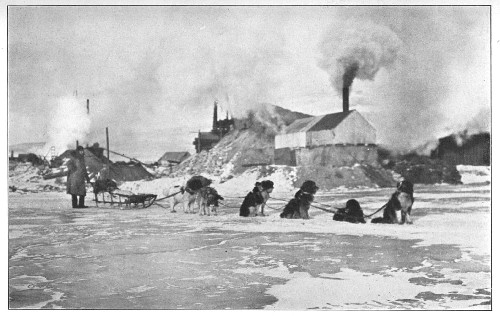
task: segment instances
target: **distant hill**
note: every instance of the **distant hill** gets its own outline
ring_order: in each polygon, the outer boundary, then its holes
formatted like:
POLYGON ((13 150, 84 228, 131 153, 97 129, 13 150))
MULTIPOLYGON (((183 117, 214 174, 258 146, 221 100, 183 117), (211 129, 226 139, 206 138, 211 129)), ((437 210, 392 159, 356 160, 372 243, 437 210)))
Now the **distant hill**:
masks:
POLYGON ((45 142, 33 142, 29 143, 23 143, 11 145, 9 145, 9 155, 13 150, 15 154, 19 154, 19 153, 23 154, 32 153, 38 152, 38 151, 43 149, 46 144, 45 142))

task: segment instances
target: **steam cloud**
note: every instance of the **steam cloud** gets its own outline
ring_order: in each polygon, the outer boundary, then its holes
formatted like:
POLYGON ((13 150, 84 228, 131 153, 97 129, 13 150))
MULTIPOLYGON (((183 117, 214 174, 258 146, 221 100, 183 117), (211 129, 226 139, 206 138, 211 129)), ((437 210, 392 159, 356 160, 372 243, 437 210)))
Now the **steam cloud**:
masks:
POLYGON ((76 97, 67 97, 59 98, 57 105, 52 114, 52 119, 50 124, 47 147, 43 150, 45 151, 54 145, 56 153, 61 153, 65 150, 71 148, 75 148, 77 139, 83 146, 83 142, 86 141, 90 131, 91 123, 84 103, 76 97))

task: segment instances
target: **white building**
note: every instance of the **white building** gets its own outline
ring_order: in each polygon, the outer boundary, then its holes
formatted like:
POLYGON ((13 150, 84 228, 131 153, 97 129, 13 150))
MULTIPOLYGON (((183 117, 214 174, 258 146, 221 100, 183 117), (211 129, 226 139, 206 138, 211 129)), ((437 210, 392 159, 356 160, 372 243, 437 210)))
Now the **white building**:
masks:
POLYGON ((275 164, 335 166, 350 165, 356 163, 364 163, 371 164, 377 161, 376 140, 376 130, 364 117, 355 110, 341 112, 296 120, 281 134, 275 136, 275 164))

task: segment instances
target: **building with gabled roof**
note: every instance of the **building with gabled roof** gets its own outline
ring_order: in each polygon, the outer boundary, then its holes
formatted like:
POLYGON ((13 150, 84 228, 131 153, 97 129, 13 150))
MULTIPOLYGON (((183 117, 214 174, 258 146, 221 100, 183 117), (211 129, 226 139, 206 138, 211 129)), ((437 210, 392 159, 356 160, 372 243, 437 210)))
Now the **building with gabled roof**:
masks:
POLYGON ((275 137, 275 164, 298 165, 338 166, 351 165, 358 163, 375 164, 377 159, 376 142, 376 130, 360 113, 354 110, 340 112, 295 120, 285 131, 275 137))
POLYGON ((185 151, 183 152, 166 152, 157 162, 161 165, 173 165, 178 164, 190 157, 190 153, 185 151))

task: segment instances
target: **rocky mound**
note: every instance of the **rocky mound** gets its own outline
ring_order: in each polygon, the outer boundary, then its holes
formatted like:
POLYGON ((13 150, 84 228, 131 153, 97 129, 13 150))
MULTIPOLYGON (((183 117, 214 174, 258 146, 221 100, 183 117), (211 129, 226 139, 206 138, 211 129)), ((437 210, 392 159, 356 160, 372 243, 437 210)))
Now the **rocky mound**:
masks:
POLYGON ((58 191, 60 192, 65 191, 65 185, 61 180, 61 178, 48 180, 44 180, 43 175, 50 169, 43 165, 34 166, 31 162, 9 162, 9 176, 8 183, 10 192, 25 193, 27 192, 34 193, 46 191, 58 191))
POLYGON ((455 165, 448 163, 444 161, 420 156, 414 156, 416 157, 407 158, 400 161, 396 162, 393 168, 394 171, 406 179, 414 183, 429 184, 440 183, 461 184, 461 176, 455 165))
POLYGON ((393 171, 402 177, 414 183, 427 184, 443 183, 456 184, 461 184, 461 176, 456 165, 439 159, 433 159, 429 157, 420 155, 414 153, 398 156, 392 156, 386 151, 380 148, 379 153, 379 159, 384 167, 393 171))

